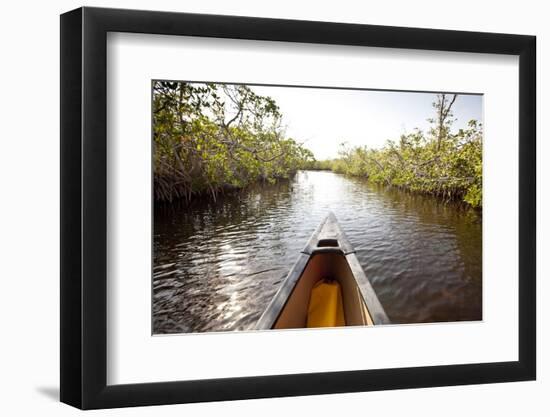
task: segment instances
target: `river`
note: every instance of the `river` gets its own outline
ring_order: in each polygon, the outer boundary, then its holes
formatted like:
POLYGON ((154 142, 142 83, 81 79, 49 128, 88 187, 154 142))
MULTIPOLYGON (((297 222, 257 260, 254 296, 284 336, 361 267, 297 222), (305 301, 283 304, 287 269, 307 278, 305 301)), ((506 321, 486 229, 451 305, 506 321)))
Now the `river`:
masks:
POLYGON ((329 211, 334 212, 341 226, 356 250, 357 255, 392 323, 415 323, 482 320, 482 225, 480 213, 454 203, 444 203, 434 198, 370 184, 365 180, 322 171, 300 171, 293 179, 270 185, 259 185, 219 198, 217 202, 196 199, 191 206, 177 205, 155 207, 154 224, 153 313, 153 333, 158 334, 215 331, 246 330, 254 326, 312 233, 329 211))

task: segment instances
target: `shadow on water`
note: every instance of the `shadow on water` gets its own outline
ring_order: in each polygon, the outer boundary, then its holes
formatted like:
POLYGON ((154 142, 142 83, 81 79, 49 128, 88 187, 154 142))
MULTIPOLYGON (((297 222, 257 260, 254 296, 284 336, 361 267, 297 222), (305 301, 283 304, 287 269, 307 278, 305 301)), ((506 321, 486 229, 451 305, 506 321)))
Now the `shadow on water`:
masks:
POLYGON ((295 178, 272 185, 260 185, 227 195, 217 201, 197 200, 190 206, 174 205, 155 208, 154 231, 153 323, 154 333, 167 333, 242 330, 253 326, 277 290, 279 285, 312 232, 329 211, 333 211, 355 248, 359 259, 393 323, 414 323, 481 319, 481 219, 478 213, 453 203, 444 204, 433 198, 370 185, 364 180, 344 177, 333 172, 298 172, 295 178))

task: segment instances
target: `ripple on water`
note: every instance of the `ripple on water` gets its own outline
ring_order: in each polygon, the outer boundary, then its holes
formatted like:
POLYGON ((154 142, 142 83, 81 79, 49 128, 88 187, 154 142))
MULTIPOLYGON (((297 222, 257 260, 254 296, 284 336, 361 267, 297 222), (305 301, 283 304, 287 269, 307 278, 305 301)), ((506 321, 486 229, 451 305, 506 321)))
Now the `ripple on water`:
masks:
POLYGON ((279 286, 311 234, 329 211, 333 211, 356 250, 359 260, 393 323, 411 323, 481 319, 481 222, 478 215, 452 204, 444 205, 431 198, 368 185, 364 180, 349 178, 329 172, 301 172, 293 179, 228 195, 215 203, 197 201, 190 207, 155 208, 154 226, 153 309, 154 333, 168 333, 243 330, 253 327, 279 286))

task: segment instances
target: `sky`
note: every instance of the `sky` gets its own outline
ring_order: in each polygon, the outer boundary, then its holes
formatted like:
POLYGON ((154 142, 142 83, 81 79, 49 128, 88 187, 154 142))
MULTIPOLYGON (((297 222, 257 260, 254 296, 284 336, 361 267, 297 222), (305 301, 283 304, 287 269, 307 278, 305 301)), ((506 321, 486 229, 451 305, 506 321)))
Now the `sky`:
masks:
MULTIPOLYGON (((288 87, 250 86, 253 91, 259 95, 272 97, 280 107, 287 136, 295 139, 313 152, 317 160, 336 158, 340 142, 346 142, 352 146, 382 147, 388 139, 397 140, 401 134, 411 132, 417 127, 427 132, 429 125, 427 119, 434 116, 433 101, 437 95, 433 93, 399 92, 288 87)), ((453 125, 452 131, 464 128, 471 119, 482 121, 482 95, 458 95, 452 109, 456 121, 453 125)))

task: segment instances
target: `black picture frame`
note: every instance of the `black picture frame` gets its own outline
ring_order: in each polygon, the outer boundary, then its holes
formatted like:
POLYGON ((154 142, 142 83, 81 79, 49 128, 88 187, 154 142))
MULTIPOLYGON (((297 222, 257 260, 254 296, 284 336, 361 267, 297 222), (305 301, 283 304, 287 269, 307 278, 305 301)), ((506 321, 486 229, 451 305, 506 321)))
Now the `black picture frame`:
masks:
POLYGON ((532 380, 536 378, 536 132, 536 38, 532 36, 272 19, 96 8, 84 7, 61 15, 61 306, 60 310, 61 330, 61 401, 79 408, 86 409, 320 394, 532 380), (515 55, 519 57, 519 323, 519 361, 505 362, 265 376, 118 385, 106 384, 107 367, 107 284, 106 262, 107 227, 106 58, 107 32, 121 32, 329 44, 515 55))

